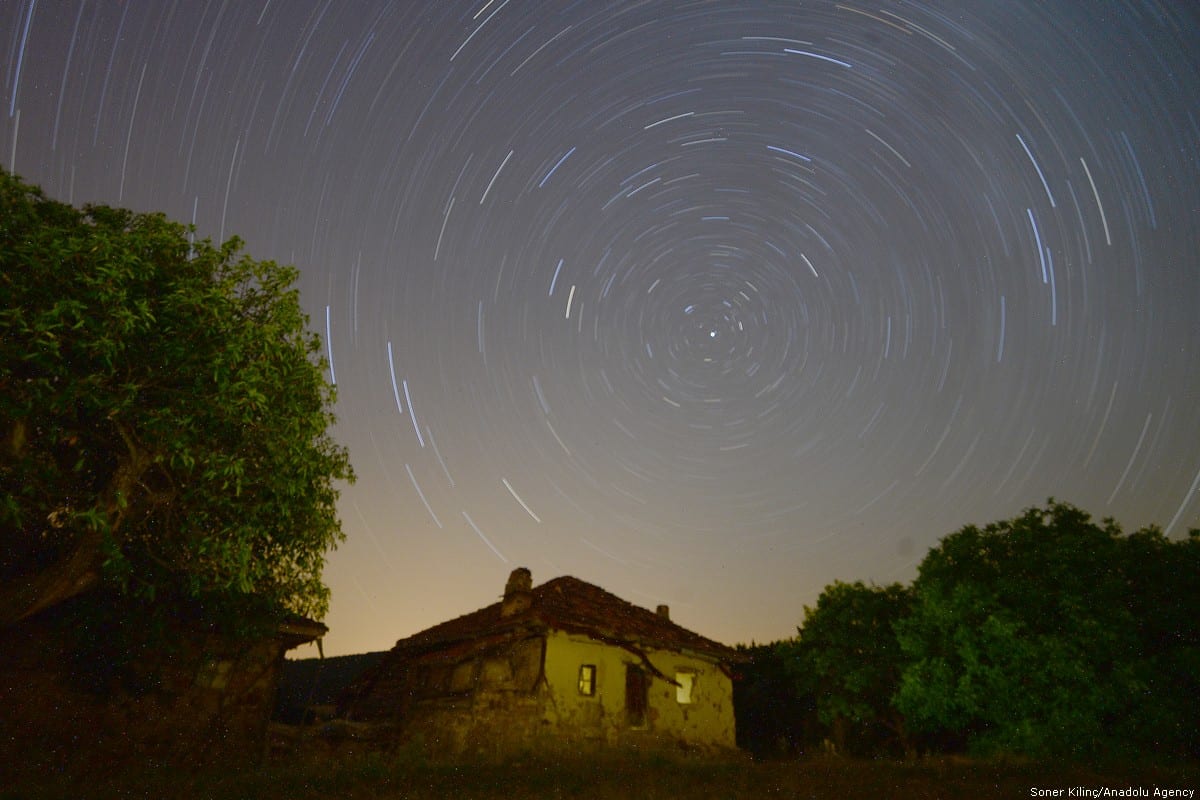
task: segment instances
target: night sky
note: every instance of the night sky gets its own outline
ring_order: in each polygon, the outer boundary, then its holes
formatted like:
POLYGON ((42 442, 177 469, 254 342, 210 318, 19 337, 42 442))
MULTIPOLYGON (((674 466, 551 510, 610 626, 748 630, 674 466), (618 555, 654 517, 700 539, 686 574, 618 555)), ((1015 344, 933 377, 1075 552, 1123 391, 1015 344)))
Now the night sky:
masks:
POLYGON ((930 545, 963 525, 1007 518, 1052 496, 1132 529, 1156 522, 1175 538, 1200 525, 1200 9, 1190 0, 651 2, 228 0, 221 2, 0 0, 0 163, 59 199, 163 211, 215 240, 240 235, 252 255, 297 265, 303 302, 325 344, 338 393, 335 438, 348 447, 360 480, 343 492, 340 510, 347 539, 326 566, 333 597, 326 655, 381 649, 420 629, 495 601, 511 568, 528 565, 536 583, 569 573, 648 608, 666 602, 681 625, 728 643, 789 637, 824 586, 836 579, 906 583, 930 545))

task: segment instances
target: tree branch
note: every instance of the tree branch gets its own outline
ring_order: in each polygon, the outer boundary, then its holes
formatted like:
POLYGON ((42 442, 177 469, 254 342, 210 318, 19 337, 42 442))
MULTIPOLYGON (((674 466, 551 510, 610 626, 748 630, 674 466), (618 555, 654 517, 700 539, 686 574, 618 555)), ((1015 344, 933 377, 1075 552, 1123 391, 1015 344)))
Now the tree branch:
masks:
POLYGON ((110 420, 126 445, 130 456, 121 459, 100 501, 108 525, 87 524, 69 554, 51 566, 31 576, 13 580, 0 591, 0 628, 8 627, 95 587, 101 579, 102 551, 106 527, 108 535, 115 537, 125 521, 144 473, 155 461, 152 454, 139 445, 129 429, 110 414, 110 420))

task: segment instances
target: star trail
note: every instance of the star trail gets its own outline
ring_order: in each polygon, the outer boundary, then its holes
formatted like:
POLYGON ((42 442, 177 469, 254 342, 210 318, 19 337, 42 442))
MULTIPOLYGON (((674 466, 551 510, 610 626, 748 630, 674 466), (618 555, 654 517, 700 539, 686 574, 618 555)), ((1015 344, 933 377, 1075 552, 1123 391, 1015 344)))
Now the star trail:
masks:
POLYGON ((926 549, 959 526, 1006 518, 1053 495, 1131 529, 1155 522, 1176 538, 1200 522, 1200 8, 1182 0, 1066 2, 608 2, 332 2, 0 1, 0 159, 55 198, 164 212, 214 240, 238 234, 253 257, 293 263, 337 393, 335 438, 348 447, 360 481, 341 496, 345 540, 325 570, 333 595, 327 654, 382 649, 412 632, 495 601, 513 564, 530 566, 536 582, 570 573, 641 605, 669 604, 678 622, 727 643, 787 637, 831 580, 909 581, 926 549))

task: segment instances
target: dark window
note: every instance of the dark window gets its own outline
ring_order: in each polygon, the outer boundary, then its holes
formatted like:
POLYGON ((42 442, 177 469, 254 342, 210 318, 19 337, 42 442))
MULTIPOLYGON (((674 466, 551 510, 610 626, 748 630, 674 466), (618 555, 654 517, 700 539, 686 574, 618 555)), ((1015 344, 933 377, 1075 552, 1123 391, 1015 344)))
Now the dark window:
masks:
POLYGON ((648 680, 646 673, 639 667, 631 664, 626 664, 626 708, 628 721, 631 726, 638 727, 645 725, 647 704, 648 680))
POLYGON ((586 664, 580 666, 578 684, 578 690, 581 695, 592 696, 595 694, 595 681, 596 669, 595 665, 591 665, 586 664))

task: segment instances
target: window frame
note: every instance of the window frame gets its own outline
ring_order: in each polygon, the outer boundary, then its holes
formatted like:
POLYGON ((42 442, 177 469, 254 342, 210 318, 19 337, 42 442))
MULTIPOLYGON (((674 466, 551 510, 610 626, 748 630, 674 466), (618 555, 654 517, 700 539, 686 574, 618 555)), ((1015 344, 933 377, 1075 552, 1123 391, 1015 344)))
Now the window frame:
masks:
POLYGON ((682 669, 675 672, 676 694, 676 702, 680 705, 692 705, 695 701, 695 694, 697 679, 697 673, 693 670, 682 669))
POLYGON ((579 670, 578 675, 577 688, 579 695, 587 697, 595 697, 597 688, 596 684, 597 672, 596 664, 581 664, 579 670))

